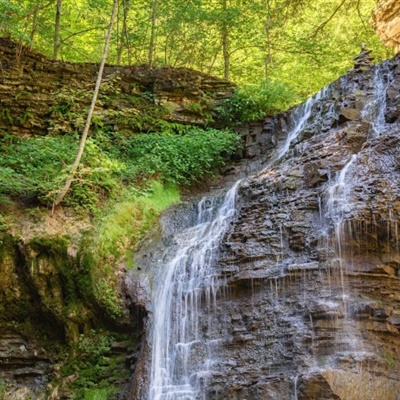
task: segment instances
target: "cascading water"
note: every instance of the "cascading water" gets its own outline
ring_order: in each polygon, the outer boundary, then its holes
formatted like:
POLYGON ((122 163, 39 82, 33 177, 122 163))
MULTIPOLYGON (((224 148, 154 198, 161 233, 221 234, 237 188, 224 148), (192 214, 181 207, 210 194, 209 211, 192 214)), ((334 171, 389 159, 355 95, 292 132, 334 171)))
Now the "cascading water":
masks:
POLYGON ((218 287, 218 280, 213 268, 221 238, 225 232, 235 212, 235 200, 240 181, 238 181, 226 194, 222 202, 215 198, 206 198, 199 202, 196 225, 180 233, 177 238, 179 248, 173 259, 162 270, 154 301, 154 322, 152 344, 152 355, 149 400, 189 400, 202 398, 201 391, 202 382, 207 376, 213 364, 213 355, 204 334, 199 328, 201 307, 209 307, 215 304, 218 287))
MULTIPOLYGON (((348 171, 357 159, 357 155, 353 154, 348 161, 337 175, 337 179, 328 186, 326 207, 328 219, 333 222, 335 234, 335 247, 337 247, 337 256, 342 260, 343 234, 346 224, 346 212, 350 211, 352 206, 349 202, 348 196, 354 183, 348 171)), ((386 97, 388 88, 392 82, 393 78, 389 68, 389 64, 386 62, 379 65, 375 66, 373 82, 374 88, 371 99, 364 107, 361 113, 366 120, 371 124, 374 136, 378 136, 384 132, 387 126, 385 119, 386 101, 386 97)))
POLYGON ((374 136, 378 136, 384 132, 386 125, 385 116, 387 88, 391 85, 393 78, 391 71, 390 71, 388 62, 383 62, 375 67, 373 84, 374 82, 374 91, 372 99, 363 109, 362 114, 365 119, 371 123, 374 136))
MULTIPOLYGON (((307 127, 310 123, 310 118, 312 115, 313 110, 316 105, 326 99, 329 94, 329 87, 328 85, 312 96, 305 102, 297 106, 294 110, 291 116, 291 123, 292 127, 285 138, 284 142, 276 148, 275 153, 267 163, 265 167, 261 170, 260 174, 268 170, 274 163, 278 161, 288 153, 291 145, 296 139, 307 127)), ((322 110, 322 107, 316 113, 320 118, 322 110)), ((333 115, 331 107, 326 110, 328 113, 333 115)))
MULTIPOLYGON (((337 172, 336 179, 328 183, 325 193, 326 204, 325 209, 325 215, 322 221, 323 225, 323 236, 329 235, 327 231, 331 230, 328 247, 332 250, 333 256, 332 265, 337 271, 336 283, 339 287, 340 297, 334 297, 328 301, 330 308, 343 310, 342 321, 343 328, 336 334, 336 341, 342 352, 354 354, 358 354, 358 361, 362 362, 364 353, 368 354, 363 342, 357 339, 357 325, 348 314, 348 303, 355 300, 348 285, 345 275, 354 270, 352 249, 350 244, 353 233, 358 229, 354 225, 352 214, 354 206, 351 202, 352 193, 357 182, 357 178, 351 171, 357 163, 358 154, 352 154, 341 170, 337 172)), ((385 121, 386 99, 387 90, 393 80, 387 62, 383 64, 375 67, 374 78, 374 89, 370 99, 361 112, 363 118, 369 122, 372 128, 372 137, 378 137, 384 133, 387 126, 385 121)), ((335 364, 328 364, 323 367, 330 368, 335 368, 335 364)), ((322 305, 324 300, 319 300, 322 305)))

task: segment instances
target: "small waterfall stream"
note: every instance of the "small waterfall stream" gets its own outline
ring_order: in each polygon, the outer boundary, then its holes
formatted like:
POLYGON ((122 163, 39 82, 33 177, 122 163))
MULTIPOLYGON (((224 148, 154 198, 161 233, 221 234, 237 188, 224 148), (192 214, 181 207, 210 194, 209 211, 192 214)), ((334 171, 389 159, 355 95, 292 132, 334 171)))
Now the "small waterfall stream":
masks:
POLYGON ((371 100, 364 108, 362 112, 364 119, 370 122, 373 130, 374 136, 378 136, 384 132, 386 125, 385 117, 386 101, 386 96, 387 90, 393 80, 388 61, 375 66, 373 83, 374 85, 374 93, 371 100))
MULTIPOLYGON (((352 216, 353 207, 352 200, 353 191, 357 183, 357 176, 353 168, 357 168, 358 154, 352 154, 342 168, 336 174, 336 178, 328 182, 323 197, 325 201, 325 206, 320 203, 319 213, 322 214, 322 209, 326 210, 322 219, 321 217, 323 234, 330 236, 328 247, 332 249, 333 255, 332 266, 336 265, 336 283, 341 293, 341 298, 335 297, 328 301, 330 308, 342 316, 342 328, 336 335, 337 351, 343 354, 349 353, 357 360, 358 368, 362 369, 364 357, 370 357, 372 353, 368 353, 368 348, 363 341, 356 338, 360 336, 357 332, 360 328, 349 313, 349 304, 356 301, 353 297, 346 275, 354 271, 353 258, 353 250, 349 242, 360 234, 359 221, 352 216)), ((373 82, 373 93, 361 112, 364 119, 369 122, 371 127, 370 138, 376 138, 384 134, 388 126, 385 121, 386 99, 387 90, 393 80, 387 62, 375 67, 373 82)), ((331 369, 336 367, 333 356, 322 368, 331 369)), ((364 397, 365 393, 362 388, 356 394, 360 399, 364 397)), ((322 304, 324 300, 320 299, 318 303, 322 304)), ((336 324, 338 320, 334 320, 332 324, 336 324)))
MULTIPOLYGON (((316 105, 326 99, 329 94, 329 87, 328 85, 312 96, 305 102, 297 106, 294 110, 292 116, 292 127, 289 131, 283 143, 278 146, 275 153, 268 162, 266 166, 262 169, 261 173, 267 171, 276 162, 285 156, 288 152, 292 143, 293 143, 302 131, 307 128, 308 124, 309 124, 313 109, 316 105)), ((321 106, 317 112, 319 116, 322 110, 321 106)))
POLYGON ((218 282, 213 268, 218 252, 220 241, 235 213, 235 200, 240 181, 238 181, 226 194, 221 203, 217 198, 203 198, 198 205, 196 225, 178 234, 179 249, 173 258, 163 269, 154 303, 154 321, 152 345, 152 355, 149 400, 189 400, 202 398, 200 393, 202 383, 213 364, 213 355, 204 333, 200 329, 200 309, 215 305, 218 288, 218 282))
MULTIPOLYGON (((203 198, 198 205, 197 224, 179 235, 180 247, 173 259, 165 266, 154 302, 154 319, 149 400, 189 400, 202 399, 201 388, 213 364, 212 352, 203 333, 199 331, 200 309, 215 304, 218 287, 218 281, 213 270, 213 263, 217 256, 220 240, 224 234, 232 217, 235 213, 235 200, 240 181, 238 181, 226 194, 221 204, 214 198, 203 198)), ((328 89, 324 88, 303 104, 297 107, 292 118, 293 127, 269 164, 282 158, 289 150, 291 144, 308 124, 313 107, 328 95, 328 89)))

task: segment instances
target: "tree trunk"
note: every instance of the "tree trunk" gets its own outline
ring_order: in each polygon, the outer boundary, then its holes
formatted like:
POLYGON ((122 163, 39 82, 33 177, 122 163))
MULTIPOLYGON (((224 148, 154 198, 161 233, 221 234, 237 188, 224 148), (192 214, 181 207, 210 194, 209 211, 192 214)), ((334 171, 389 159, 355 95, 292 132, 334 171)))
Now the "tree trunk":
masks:
POLYGON ((153 4, 151 22, 151 35, 150 39, 149 52, 148 63, 150 68, 153 66, 155 49, 155 36, 156 24, 157 16, 158 0, 153 0, 153 4))
POLYGON ((223 14, 222 35, 222 47, 224 62, 224 78, 225 80, 229 80, 230 59, 229 48, 229 33, 228 28, 226 11, 227 9, 227 1, 223 0, 222 7, 223 14))
POLYGON ((269 68, 271 61, 271 42, 270 37, 271 17, 271 13, 270 0, 266 0, 266 4, 267 12, 266 16, 265 27, 267 50, 267 54, 265 58, 264 64, 265 70, 264 69, 265 75, 265 84, 268 85, 269 75, 269 68))
POLYGON ((33 43, 35 34, 37 29, 38 21, 38 14, 40 7, 40 5, 38 1, 34 9, 33 16, 32 29, 31 27, 30 38, 31 44, 33 43))
POLYGON ((128 49, 128 58, 130 61, 130 51, 128 37, 128 32, 127 23, 128 15, 130 7, 130 0, 122 0, 122 10, 123 14, 122 19, 122 28, 121 32, 120 39, 117 51, 117 64, 120 65, 121 63, 123 51, 125 47, 128 49))
POLYGON ((61 16, 62 0, 57 0, 56 7, 55 29, 54 34, 54 42, 53 59, 56 60, 58 59, 58 55, 60 46, 60 28, 61 16))
POLYGON ((53 203, 53 207, 59 204, 63 199, 67 193, 70 187, 81 160, 84 150, 93 114, 98 95, 99 90, 102 79, 104 67, 107 56, 108 49, 112 31, 113 21, 115 16, 118 0, 114 0, 113 5, 108 31, 104 47, 103 56, 100 65, 91 104, 86 121, 85 127, 81 138, 78 152, 75 160, 70 172, 70 174, 63 188, 58 195, 53 203))

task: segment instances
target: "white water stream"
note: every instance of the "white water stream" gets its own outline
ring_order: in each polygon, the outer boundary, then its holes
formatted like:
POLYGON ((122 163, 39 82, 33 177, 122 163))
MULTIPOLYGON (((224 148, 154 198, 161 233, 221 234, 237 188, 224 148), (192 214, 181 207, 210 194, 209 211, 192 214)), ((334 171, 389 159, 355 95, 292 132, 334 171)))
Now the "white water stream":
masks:
POLYGON ((269 165, 276 161, 280 159, 287 153, 289 149, 291 144, 307 126, 312 112, 313 106, 320 101, 324 99, 328 96, 330 87, 326 86, 317 93, 309 98, 306 102, 300 105, 295 111, 293 116, 294 124, 293 128, 289 133, 283 145, 279 147, 275 156, 268 164, 269 165))
POLYGON ((369 103, 364 108, 362 112, 363 118, 371 123, 373 130, 374 136, 378 136, 383 133, 386 127, 385 115, 387 90, 393 80, 392 74, 389 68, 389 62, 383 62, 375 67, 374 76, 374 92, 373 97, 369 103))
POLYGON ((213 355, 204 333, 199 328, 204 321, 200 321, 200 312, 203 307, 211 307, 215 305, 218 288, 216 273, 213 268, 221 238, 225 232, 235 212, 235 200, 240 180, 227 193, 219 205, 217 199, 205 198, 198 204, 197 224, 180 233, 178 238, 179 248, 174 258, 166 265, 162 267, 165 271, 157 288, 157 294, 154 300, 154 321, 152 345, 152 358, 149 396, 149 400, 189 400, 202 398, 200 394, 202 383, 213 366, 213 355))

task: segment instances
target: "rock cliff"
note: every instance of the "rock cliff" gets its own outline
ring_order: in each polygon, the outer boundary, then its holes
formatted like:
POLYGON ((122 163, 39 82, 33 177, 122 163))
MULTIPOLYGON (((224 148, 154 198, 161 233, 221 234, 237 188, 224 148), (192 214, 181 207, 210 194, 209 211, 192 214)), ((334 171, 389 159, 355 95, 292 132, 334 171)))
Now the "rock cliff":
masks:
MULTIPOLYGON (((219 355, 222 360, 221 376, 212 376, 207 399, 279 398, 284 399, 398 399, 400 387, 397 377, 400 371, 399 346, 400 284, 399 263, 400 161, 397 149, 400 144, 400 111, 399 102, 400 72, 399 57, 391 62, 365 71, 353 71, 325 89, 310 104, 310 116, 283 156, 243 184, 237 221, 225 237, 219 272, 228 282, 229 296, 221 298, 216 319, 224 340, 219 355)), ((261 130, 272 133, 268 140, 279 144, 282 126, 289 135, 295 130, 292 123, 283 116, 261 130)), ((267 157, 276 159, 277 150, 267 157)))
MULTIPOLYGON (((51 60, 25 47, 19 48, 17 44, 6 38, 0 38, 0 64, 2 72, 0 78, 0 127, 2 131, 9 131, 19 136, 80 132, 90 103, 98 68, 97 64, 71 63, 51 60)), ((93 124, 102 125, 106 124, 119 131, 128 130, 132 133, 145 132, 157 129, 160 120, 176 123, 202 125, 209 123, 215 102, 230 95, 234 89, 235 85, 214 77, 184 68, 175 69, 166 67, 149 69, 145 66, 122 67, 106 65, 93 124)))
POLYGON ((373 13, 372 24, 384 44, 389 47, 394 47, 398 53, 400 50, 400 3, 396 0, 382 0, 378 2, 378 3, 373 13))
MULTIPOLYGON (((204 282, 213 282, 209 290, 202 282, 196 292, 204 290, 204 296, 188 293, 176 312, 194 319, 188 324, 175 314, 165 329, 170 330, 177 324, 178 339, 167 343, 171 364, 156 372, 149 372, 155 363, 150 352, 160 345, 150 340, 143 346, 142 359, 131 390, 131 399, 147 399, 148 387, 162 398, 181 398, 185 393, 189 398, 224 399, 367 400, 398 399, 400 366, 400 262, 399 239, 400 195, 400 57, 381 65, 357 68, 322 90, 302 105, 274 117, 237 128, 247 140, 246 152, 262 165, 261 171, 242 181, 239 189, 236 216, 224 235, 211 272, 207 269, 204 282), (188 361, 202 365, 189 376, 182 370, 188 361), (196 333, 184 340, 193 325, 198 324, 196 333), (165 381, 153 378, 156 373, 167 375, 165 381)), ((157 247, 148 247, 142 260, 143 272, 154 274, 154 268, 175 267, 178 257, 167 263, 168 254, 179 242, 179 234, 201 208, 194 205, 184 212, 172 213, 165 227, 165 235, 157 247)), ((150 307, 150 323, 160 328, 156 311, 150 307)), ((193 254, 188 252, 187 274, 192 277, 193 254)), ((168 271, 163 271, 157 292, 164 290, 162 284, 168 271)))

